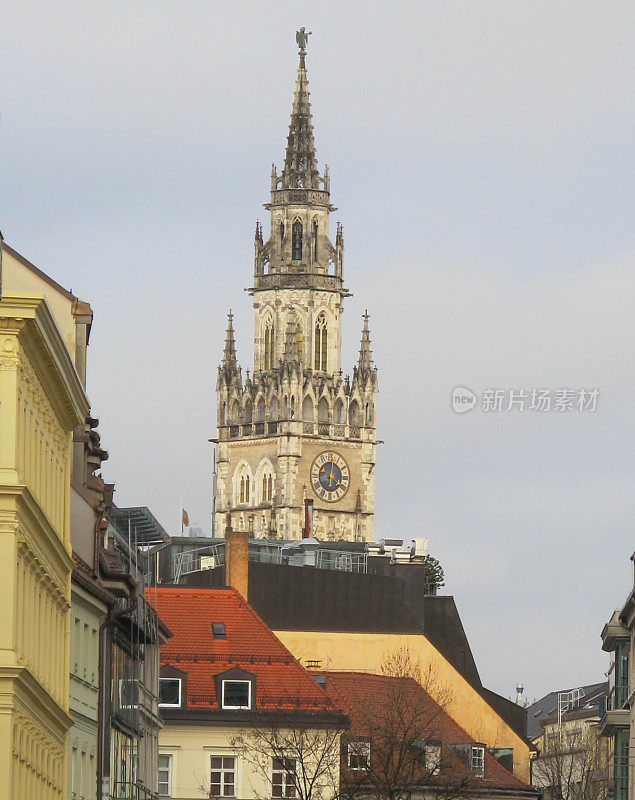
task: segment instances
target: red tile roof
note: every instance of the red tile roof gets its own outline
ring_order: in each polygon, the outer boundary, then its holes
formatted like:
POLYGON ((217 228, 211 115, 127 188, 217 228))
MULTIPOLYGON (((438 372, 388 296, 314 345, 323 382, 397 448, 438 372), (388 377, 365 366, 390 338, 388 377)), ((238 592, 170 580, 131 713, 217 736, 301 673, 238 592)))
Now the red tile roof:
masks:
POLYGON ((189 709, 219 709, 219 704, 216 696, 214 677, 231 669, 239 668, 256 676, 257 708, 332 712, 336 710, 324 691, 284 646, 256 613, 234 589, 194 589, 182 587, 160 587, 147 593, 148 600, 155 606, 161 618, 173 633, 172 637, 161 649, 161 667, 168 665, 187 673, 187 705, 189 709), (212 622, 224 622, 227 638, 213 638, 212 622))
MULTIPOLYGON (((426 738, 441 741, 442 745, 478 744, 425 690, 419 683, 408 677, 394 677, 358 672, 325 672, 326 691, 334 703, 348 715, 351 721, 350 737, 369 738, 372 752, 373 731, 381 727, 379 721, 383 712, 397 696, 418 706, 430 721, 426 738), (396 681, 406 682, 403 686, 405 690, 397 694, 391 684, 396 681)), ((474 788, 478 787, 533 792, 533 788, 521 781, 509 772, 486 750, 485 755, 485 778, 476 778, 458 758, 452 764, 451 778, 464 779, 474 788)))

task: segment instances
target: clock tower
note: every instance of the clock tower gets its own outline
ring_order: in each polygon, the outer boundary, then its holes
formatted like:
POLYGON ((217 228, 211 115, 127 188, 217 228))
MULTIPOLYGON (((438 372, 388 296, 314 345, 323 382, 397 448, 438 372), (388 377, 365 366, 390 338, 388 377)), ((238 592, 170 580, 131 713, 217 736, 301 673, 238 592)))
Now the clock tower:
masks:
POLYGON ((284 165, 280 174, 272 167, 270 201, 264 206, 270 212, 270 232, 265 242, 260 222, 256 224, 253 286, 249 289, 255 312, 253 372, 243 376, 236 357, 233 318, 230 310, 223 359, 218 371, 217 392, 218 455, 215 488, 215 535, 223 536, 229 523, 233 529, 252 531, 255 537, 293 539, 311 534, 320 540, 373 540, 377 394, 377 372, 372 359, 368 314, 364 314, 359 360, 351 376, 341 374, 341 325, 344 301, 350 295, 343 284, 344 243, 342 225, 338 221, 333 244, 330 232, 331 201, 328 166, 320 175, 316 157, 305 60, 308 34, 298 31, 299 61, 284 165))

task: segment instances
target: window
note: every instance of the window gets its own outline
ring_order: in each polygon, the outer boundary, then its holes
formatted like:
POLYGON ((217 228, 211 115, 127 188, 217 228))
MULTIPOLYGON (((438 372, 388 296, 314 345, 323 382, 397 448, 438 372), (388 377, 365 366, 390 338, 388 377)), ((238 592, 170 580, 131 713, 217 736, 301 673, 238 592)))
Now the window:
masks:
POLYGON ((261 397, 258 402, 257 407, 257 422, 264 422, 265 418, 265 400, 261 397))
POLYGON ((314 366, 315 370, 326 371, 327 367, 328 334, 325 314, 321 313, 317 319, 315 329, 315 351, 314 366))
POLYGON ((303 228, 302 223, 298 220, 293 222, 292 231, 292 260, 297 261, 302 259, 303 245, 303 228))
POLYGON ((472 746, 470 754, 470 770, 478 777, 484 777, 484 760, 485 748, 482 746, 472 746))
POLYGON ((629 770, 629 730, 627 726, 626 728, 616 728, 614 733, 613 774, 614 780, 614 800, 626 800, 628 796, 629 770))
POLYGON ((348 767, 353 770, 367 770, 370 766, 370 742, 366 741, 355 741, 348 743, 347 751, 348 759, 348 767))
POLYGON ((273 480, 271 474, 264 474, 262 480, 262 501, 265 502, 272 500, 273 488, 273 480))
POLYGON ((297 357, 300 362, 302 362, 303 352, 303 341, 302 326, 300 322, 296 319, 295 323, 296 325, 296 332, 295 336, 296 342, 297 357))
POLYGON ((213 622, 212 624, 213 638, 226 638, 226 630, 225 623, 221 622, 213 622))
POLYGON ((438 774, 441 760, 441 742, 432 742, 430 741, 425 744, 423 751, 423 765, 426 771, 434 775, 438 774))
POLYGON ((251 681, 222 680, 222 707, 225 709, 247 709, 251 708, 251 681))
POLYGON ((158 756, 158 794, 162 797, 171 797, 171 783, 172 755, 160 754, 158 756))
POLYGON ((318 257, 318 224, 315 219, 312 224, 313 249, 313 257, 316 261, 318 257))
POLYGON ((210 790, 210 796, 215 797, 235 797, 235 756, 211 756, 211 763, 210 790))
POLYGON ((250 481, 248 475, 242 474, 240 480, 240 503, 249 503, 250 485, 250 481))
POLYGON ((264 331, 264 370, 270 370, 274 368, 274 329, 273 322, 269 319, 265 322, 264 331))
POLYGON ((272 758, 272 798, 294 798, 296 795, 295 778, 296 770, 296 763, 295 759, 287 758, 272 758))
POLYGON ((181 679, 177 678, 160 678, 159 683, 159 706, 164 707, 181 707, 181 679))
POLYGON ((488 752, 506 769, 510 772, 513 772, 513 748, 492 747, 494 748, 488 748, 488 752))

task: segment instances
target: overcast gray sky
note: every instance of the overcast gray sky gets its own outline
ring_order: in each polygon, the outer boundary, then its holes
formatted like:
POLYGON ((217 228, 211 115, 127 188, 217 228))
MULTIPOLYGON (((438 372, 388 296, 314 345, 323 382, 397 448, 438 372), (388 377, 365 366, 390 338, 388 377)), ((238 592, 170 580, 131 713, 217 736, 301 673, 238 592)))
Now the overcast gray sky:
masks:
POLYGON ((88 389, 109 456, 104 477, 117 483, 117 504, 147 505, 169 531, 176 530, 180 495, 192 519, 209 530, 211 453, 207 441, 215 432, 215 379, 229 306, 235 310, 239 355, 244 367, 252 366, 252 305, 242 289, 251 284, 254 221, 266 219, 270 164, 282 162, 297 62, 294 32, 301 24, 313 31, 307 57, 319 162, 331 165, 332 195, 346 234, 345 278, 352 292, 344 319, 344 363, 351 367, 359 345, 362 311, 368 307, 380 385, 376 512, 376 536, 427 536, 455 597, 484 682, 508 697, 521 679, 530 699, 549 690, 599 681, 608 665, 598 639, 603 623, 632 586, 635 353, 633 330, 634 272, 635 6, 630 2, 283 2, 3 2, 0 86, 0 222, 6 241, 94 307, 88 389), (600 405, 594 413, 453 413, 449 397, 457 384, 473 388, 598 387, 600 405))

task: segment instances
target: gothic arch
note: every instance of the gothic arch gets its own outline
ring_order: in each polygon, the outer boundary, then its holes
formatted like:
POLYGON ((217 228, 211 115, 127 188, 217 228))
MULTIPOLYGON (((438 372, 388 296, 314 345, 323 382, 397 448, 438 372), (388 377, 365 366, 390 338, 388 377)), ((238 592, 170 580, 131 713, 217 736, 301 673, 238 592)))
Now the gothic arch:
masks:
POLYGON ((275 471, 269 458, 263 458, 258 466, 255 476, 255 490, 258 504, 272 502, 275 484, 275 471))
POLYGON ((264 397, 261 394, 256 401, 256 422, 264 422, 266 413, 266 405, 264 397))
POLYGON ((328 367, 328 318, 326 312, 322 309, 315 318, 314 337, 314 370, 326 372, 328 367))
POLYGON ((293 221, 291 229, 292 233, 292 261, 298 261, 302 260, 303 254, 303 240, 304 236, 303 229, 303 224, 299 216, 296 216, 293 221))
POLYGON ((245 423, 251 423, 253 420, 253 405, 250 397, 248 395, 244 403, 243 412, 243 419, 245 423))
POLYGON ((237 424, 240 419, 240 405, 238 399, 234 398, 231 403, 230 408, 230 419, 229 417, 230 424, 237 424))
POLYGON ((273 395, 270 401, 269 408, 269 420, 277 420, 279 417, 279 402, 277 396, 273 395))
POLYGON ((360 405, 356 398, 350 403, 349 410, 349 425, 355 426, 359 426, 361 424, 361 420, 360 405))
POLYGON ((345 405, 342 398, 337 398, 334 407, 334 415, 333 420, 335 424, 345 424, 345 405))
POLYGON ((317 410, 318 416, 318 422, 323 423, 328 423, 330 415, 330 409, 328 401, 325 396, 322 396, 319 401, 317 410))
POLYGON ((302 417, 303 421, 308 422, 314 422, 314 405, 312 397, 309 395, 305 395, 302 406, 302 417))
POLYGON ((251 470, 246 460, 242 459, 235 469, 232 478, 232 486, 233 506, 244 505, 253 505, 253 497, 254 493, 253 478, 251 470))
POLYGON ((262 367, 264 371, 274 369, 275 363, 275 324, 273 315, 269 309, 262 315, 261 329, 262 351, 262 367))

